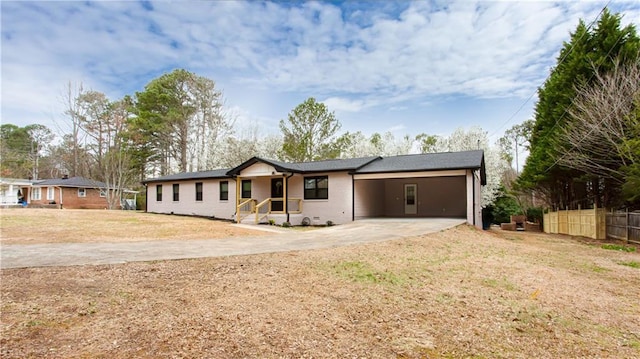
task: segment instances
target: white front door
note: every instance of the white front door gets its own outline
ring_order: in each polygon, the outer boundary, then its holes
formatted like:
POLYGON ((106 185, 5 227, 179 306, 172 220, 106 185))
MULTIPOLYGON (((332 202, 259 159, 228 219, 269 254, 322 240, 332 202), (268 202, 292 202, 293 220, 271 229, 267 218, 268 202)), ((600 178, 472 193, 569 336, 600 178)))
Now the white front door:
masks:
POLYGON ((404 207, 405 215, 417 214, 417 184, 404 184, 404 207))

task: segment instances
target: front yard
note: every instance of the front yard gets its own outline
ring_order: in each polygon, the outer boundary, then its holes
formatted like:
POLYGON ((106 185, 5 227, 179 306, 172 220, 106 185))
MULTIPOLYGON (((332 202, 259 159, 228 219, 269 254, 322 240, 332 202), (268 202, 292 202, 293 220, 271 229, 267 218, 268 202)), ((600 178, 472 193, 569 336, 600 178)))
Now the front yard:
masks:
POLYGON ((230 226, 228 222, 190 217, 154 214, 131 211, 109 211, 105 210, 47 209, 16 208, 14 209, 0 209, 0 244, 68 243, 142 241, 158 240, 226 238, 236 236, 261 235, 266 232, 230 226))
MULTIPOLYGON (((479 230, 464 226, 430 235, 375 244, 310 251, 191 260, 163 261, 115 265, 1 270, 1 299, 0 356, 4 358, 46 357, 55 358, 209 357, 312 358, 566 358, 570 357, 629 358, 640 357, 640 253, 609 250, 562 236, 479 230)), ((186 227, 217 223, 205 219, 159 216, 189 223, 186 227)), ((129 233, 137 223, 121 219, 116 220, 117 233, 129 233)), ((60 238, 76 236, 71 229, 54 234, 60 238)), ((2 233, 4 245, 5 215, 3 211, 2 233)), ((107 221, 113 212, 102 212, 107 221)), ((49 235, 45 227, 40 235, 49 235)))

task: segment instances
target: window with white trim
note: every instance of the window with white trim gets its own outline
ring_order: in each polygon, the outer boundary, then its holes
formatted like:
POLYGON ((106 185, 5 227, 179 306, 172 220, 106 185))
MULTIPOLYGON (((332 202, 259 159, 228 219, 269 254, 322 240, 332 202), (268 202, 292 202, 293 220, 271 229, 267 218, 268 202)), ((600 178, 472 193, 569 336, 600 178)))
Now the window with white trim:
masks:
POLYGON ((41 188, 39 187, 34 187, 36 188, 32 188, 31 195, 31 199, 34 200, 41 200, 41 188))
POLYGON ((107 194, 105 189, 100 189, 100 191, 99 196, 105 198, 107 194))
POLYGON ((84 188, 78 188, 78 189, 77 193, 78 197, 86 197, 86 189, 84 188))
POLYGON ((47 187, 47 200, 54 200, 54 193, 55 195, 54 187, 47 187))

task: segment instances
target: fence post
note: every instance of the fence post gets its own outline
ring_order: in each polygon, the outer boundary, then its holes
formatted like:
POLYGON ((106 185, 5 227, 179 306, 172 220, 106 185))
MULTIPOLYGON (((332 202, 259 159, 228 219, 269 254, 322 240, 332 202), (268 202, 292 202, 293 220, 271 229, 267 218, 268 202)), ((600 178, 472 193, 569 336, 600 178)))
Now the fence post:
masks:
POLYGON ((630 231, 631 229, 630 222, 630 218, 629 209, 627 206, 626 211, 626 219, 625 223, 626 227, 625 234, 625 240, 626 244, 629 244, 630 231))

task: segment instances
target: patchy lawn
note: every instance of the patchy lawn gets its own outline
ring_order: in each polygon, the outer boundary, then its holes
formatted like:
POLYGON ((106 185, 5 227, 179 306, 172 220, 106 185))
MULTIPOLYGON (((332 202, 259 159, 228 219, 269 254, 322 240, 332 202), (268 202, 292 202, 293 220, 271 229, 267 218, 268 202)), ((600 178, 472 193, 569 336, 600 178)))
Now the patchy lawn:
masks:
POLYGON ((0 209, 0 244, 25 244, 79 242, 113 242, 134 241, 225 238, 236 236, 259 235, 268 234, 263 231, 252 230, 230 225, 230 222, 193 217, 176 216, 128 211, 84 210, 65 209, 61 210, 51 209, 14 208, 16 209, 0 209))
POLYGON ((553 358, 574 357, 617 358, 640 357, 640 270, 629 263, 640 263, 640 253, 607 250, 564 237, 496 231, 483 232, 463 225, 454 229, 420 237, 366 245, 310 251, 191 260, 132 263, 120 265, 1 270, 2 288, 0 343, 2 358, 48 357, 53 358, 209 357, 214 358, 258 357, 263 358, 553 358))

